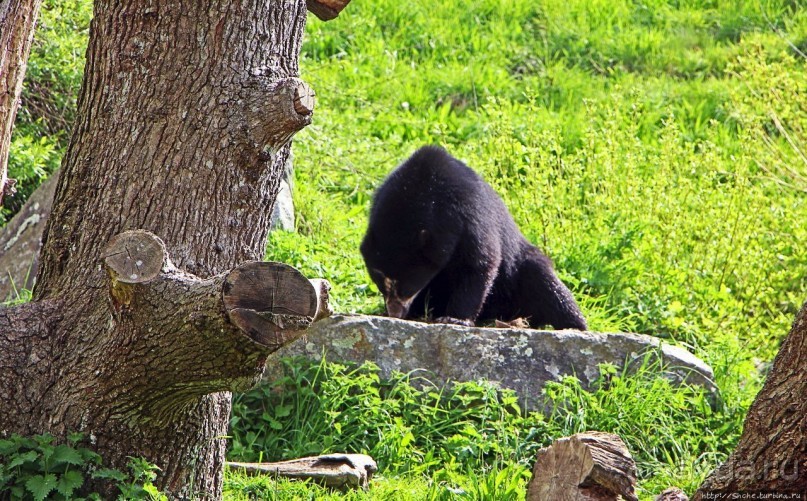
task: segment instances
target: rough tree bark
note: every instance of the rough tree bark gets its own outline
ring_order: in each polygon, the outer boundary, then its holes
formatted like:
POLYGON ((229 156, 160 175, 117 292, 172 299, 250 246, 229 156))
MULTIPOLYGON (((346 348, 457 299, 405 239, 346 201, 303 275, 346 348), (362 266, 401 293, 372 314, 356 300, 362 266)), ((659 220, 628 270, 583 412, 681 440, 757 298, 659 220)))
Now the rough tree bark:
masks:
POLYGON ((33 303, 0 310, 0 434, 83 431, 96 449, 115 466, 124 467, 128 456, 143 456, 163 469, 157 483, 175 498, 220 497, 231 391, 247 389, 260 379, 268 355, 300 333, 316 316, 316 287, 291 270, 265 264, 243 263, 262 257, 272 209, 291 136, 310 122, 314 93, 297 77, 299 52, 306 14, 305 0, 127 1, 96 0, 84 79, 70 145, 62 165, 52 212, 46 226, 33 303))
POLYGON ((0 205, 12 184, 7 182, 7 164, 13 127, 18 105, 37 18, 42 0, 9 0, 0 3, 0 205))
POLYGON ((699 488, 691 500, 714 499, 714 493, 734 494, 767 492, 807 494, 807 302, 797 316, 789 334, 782 345, 764 385, 754 401, 745 420, 743 433, 735 450, 724 464, 714 471, 699 488))

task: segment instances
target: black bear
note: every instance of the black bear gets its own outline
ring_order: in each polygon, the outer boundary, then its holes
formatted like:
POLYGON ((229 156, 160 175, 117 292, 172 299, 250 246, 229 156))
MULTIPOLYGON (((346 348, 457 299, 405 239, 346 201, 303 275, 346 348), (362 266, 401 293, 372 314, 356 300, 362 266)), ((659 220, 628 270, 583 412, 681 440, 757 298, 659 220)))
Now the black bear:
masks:
POLYGON ((586 322, 570 291, 555 275, 551 261, 522 235, 502 200, 493 189, 474 171, 439 147, 427 146, 421 148, 391 173, 375 193, 366 234, 361 245, 361 252, 371 277, 384 296, 388 315, 397 318, 420 318, 430 313, 438 322, 471 325, 478 320, 527 318, 532 328, 550 324, 557 329, 587 329, 586 322))

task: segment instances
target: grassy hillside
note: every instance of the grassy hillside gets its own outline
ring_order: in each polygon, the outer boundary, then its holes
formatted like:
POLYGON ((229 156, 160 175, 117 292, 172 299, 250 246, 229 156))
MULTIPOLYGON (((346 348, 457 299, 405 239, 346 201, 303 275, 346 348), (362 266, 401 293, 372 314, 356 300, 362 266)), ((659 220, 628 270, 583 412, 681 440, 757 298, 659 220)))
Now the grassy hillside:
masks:
MULTIPOLYGON (((242 397, 235 409, 233 455, 289 457, 332 450, 373 453, 387 477, 367 493, 344 496, 349 499, 520 499, 534 449, 561 435, 589 429, 619 432, 637 456, 644 499, 672 484, 691 490, 732 448, 761 376, 807 294, 807 82, 807 8, 793 0, 593 0, 459 0, 452 2, 353 1, 337 20, 325 23, 310 17, 302 57, 301 75, 319 95, 313 124, 294 138, 297 232, 272 234, 266 256, 295 265, 308 275, 330 278, 338 311, 381 312, 382 300, 367 276, 358 250, 373 190, 391 169, 424 143, 442 144, 485 177, 503 197, 525 235, 547 252, 579 301, 593 330, 629 330, 661 336, 685 345, 714 366, 721 395, 713 408, 697 390, 672 388, 650 370, 633 378, 610 374, 596 392, 583 392, 572 378, 548 390, 548 397, 558 404, 552 416, 521 415, 511 400, 468 387, 468 395, 484 394, 484 408, 468 407, 467 395, 419 394, 402 379, 380 382, 371 368, 289 365, 289 379, 242 397)), ((85 0, 46 0, 12 152, 10 176, 20 178, 26 192, 59 163, 81 70, 90 4, 85 0)), ((229 498, 314 499, 326 495, 315 488, 228 475, 229 498)))
MULTIPOLYGON (((552 257, 562 277, 571 285, 594 330, 631 330, 669 338, 688 346, 715 367, 724 405, 713 414, 700 410, 694 400, 644 381, 625 393, 609 387, 575 401, 569 414, 553 416, 550 421, 568 433, 593 428, 620 432, 638 454, 645 497, 669 484, 691 489, 734 446, 745 409, 758 388, 757 370, 771 359, 807 294, 807 230, 801 221, 807 213, 807 82, 803 77, 807 60, 807 10, 792 2, 486 1, 448 2, 353 2, 336 22, 309 21, 301 75, 316 88, 319 100, 314 124, 295 138, 298 233, 274 233, 268 246, 268 257, 293 263, 307 274, 331 278, 340 311, 380 312, 383 303, 368 278, 358 251, 373 190, 393 167, 423 143, 440 143, 481 173, 501 194, 525 234, 552 257), (678 401, 685 423, 678 428, 647 405, 649 401, 664 409, 678 401), (647 444, 646 435, 660 432, 668 438, 647 444)), ((539 438, 559 436, 546 429, 539 438)))
POLYGON ((807 48, 807 10, 796 10, 794 2, 595 2, 569 1, 411 2, 358 2, 333 23, 309 22, 301 73, 319 92, 315 123, 296 138, 298 234, 277 234, 269 244, 269 256, 299 264, 306 272, 333 278, 340 307, 350 311, 378 311, 381 302, 365 274, 357 247, 364 230, 371 193, 387 173, 421 144, 439 142, 479 171, 502 195, 525 234, 548 253, 580 299, 594 329, 625 329, 672 337, 702 348, 725 336, 771 353, 806 295, 804 231, 797 215, 805 213, 805 164, 796 149, 804 146, 805 106, 802 47, 807 48))

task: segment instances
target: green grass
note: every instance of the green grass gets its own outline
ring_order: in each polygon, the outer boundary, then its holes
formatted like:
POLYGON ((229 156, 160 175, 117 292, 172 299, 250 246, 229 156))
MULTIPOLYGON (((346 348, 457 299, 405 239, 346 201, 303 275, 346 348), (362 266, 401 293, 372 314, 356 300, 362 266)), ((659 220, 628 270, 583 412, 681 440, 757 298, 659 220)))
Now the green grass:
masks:
POLYGON ((728 338, 771 356, 802 301, 807 290, 803 242, 807 235, 796 215, 805 212, 805 177, 783 185, 788 168, 804 174, 805 164, 770 123, 770 112, 789 113, 782 122, 800 142, 804 140, 804 62, 792 48, 807 44, 807 13, 786 2, 486 2, 429 3, 412 1, 404 7, 387 2, 351 6, 339 20, 326 24, 311 20, 303 49, 302 74, 316 88, 320 100, 313 125, 296 137, 296 200, 298 211, 298 234, 274 234, 268 246, 269 256, 301 267, 305 273, 333 278, 337 303, 345 311, 379 311, 379 296, 367 278, 357 247, 364 230, 372 191, 395 165, 423 143, 441 143, 478 170, 502 195, 525 234, 552 256, 562 276, 574 287, 593 328, 633 330, 676 339, 704 350, 718 338, 728 338))
POLYGON ((562 278, 572 287, 593 329, 639 331, 683 343, 714 366, 722 397, 717 409, 708 409, 696 396, 679 394, 659 378, 623 378, 624 386, 587 393, 573 385, 561 394, 573 402, 570 413, 550 416, 543 441, 590 428, 620 433, 638 457, 642 497, 648 498, 673 484, 691 491, 734 446, 748 405, 759 387, 756 366, 772 358, 807 295, 807 232, 800 221, 807 212, 807 165, 802 156, 807 147, 807 108, 804 49, 807 45, 807 11, 792 2, 586 2, 582 1, 409 3, 404 6, 385 1, 350 5, 337 22, 310 21, 303 51, 302 74, 317 90, 319 99, 314 124, 295 138, 297 233, 274 233, 268 245, 268 257, 292 263, 309 275, 330 278, 340 311, 379 312, 384 308, 357 252, 373 191, 392 168, 423 143, 441 143, 483 175, 503 197, 526 236, 551 255, 562 278), (687 412, 669 412, 676 405, 687 412))
MULTIPOLYGON (((385 490, 387 481, 411 480, 415 484, 403 499, 449 499, 461 489, 474 499, 522 499, 537 449, 562 436, 592 430, 615 433, 623 437, 638 465, 641 495, 649 497, 674 484, 693 492, 713 466, 723 460, 738 438, 747 401, 733 393, 714 396, 699 388, 677 387, 660 375, 664 369, 648 359, 636 373, 629 375, 605 364, 592 390, 584 390, 576 378, 567 377, 546 387, 547 415, 522 411, 514 394, 484 382, 459 382, 449 388, 437 388, 418 374, 394 374, 389 381, 378 378, 378 368, 370 362, 356 368, 327 362, 312 363, 301 360, 284 360, 285 377, 234 398, 229 458, 238 461, 273 461, 336 452, 365 453, 376 459, 383 479, 377 489, 385 490), (429 497, 422 495, 423 484, 428 487, 429 497)), ((276 490, 278 496, 296 494, 301 486, 259 478, 255 488, 276 490)), ((716 369, 719 384, 728 368, 719 365, 716 369)), ((228 488, 240 492, 244 477, 228 488)))
MULTIPOLYGON (((227 498, 307 499, 487 499, 523 496, 524 476, 535 448, 563 435, 587 429, 618 432, 630 446, 640 467, 640 494, 645 500, 671 484, 691 490, 735 445, 746 409, 760 386, 759 369, 772 359, 807 293, 807 131, 807 9, 795 0, 540 0, 489 0, 446 2, 352 2, 337 19, 326 24, 310 17, 301 58, 301 75, 318 93, 314 123, 294 138, 297 233, 272 233, 266 256, 294 265, 306 274, 330 279, 337 311, 379 313, 384 307, 358 252, 373 191, 391 169, 424 143, 440 143, 483 175, 503 197, 525 235, 547 252, 579 301, 593 329, 639 331, 684 344, 714 367, 720 394, 713 408, 696 389, 675 389, 650 370, 633 377, 612 373, 590 393, 570 379, 548 389, 547 396, 559 405, 546 417, 510 413, 514 405, 488 399, 488 407, 464 409, 448 391, 421 394, 401 377, 388 383, 376 379, 371 368, 321 367, 318 380, 304 363, 286 367, 291 378, 241 397, 234 420, 232 455, 283 459, 323 451, 370 452, 383 467, 380 480, 366 493, 326 493, 317 487, 227 474, 227 498)), ((12 149, 9 175, 21 179, 23 198, 60 160, 80 76, 88 1, 48 0, 45 4, 23 104, 12 149)), ((483 385, 460 387, 468 396, 487 391, 483 385)))

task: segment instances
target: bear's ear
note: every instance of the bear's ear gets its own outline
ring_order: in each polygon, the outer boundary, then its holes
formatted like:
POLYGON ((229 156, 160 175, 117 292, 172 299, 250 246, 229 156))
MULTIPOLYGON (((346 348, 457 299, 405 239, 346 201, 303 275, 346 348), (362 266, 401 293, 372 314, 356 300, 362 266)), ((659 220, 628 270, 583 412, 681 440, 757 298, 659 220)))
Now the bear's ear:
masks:
POLYGON ((418 238, 419 245, 421 250, 426 249, 431 242, 431 236, 430 232, 426 229, 421 229, 419 233, 418 238))

